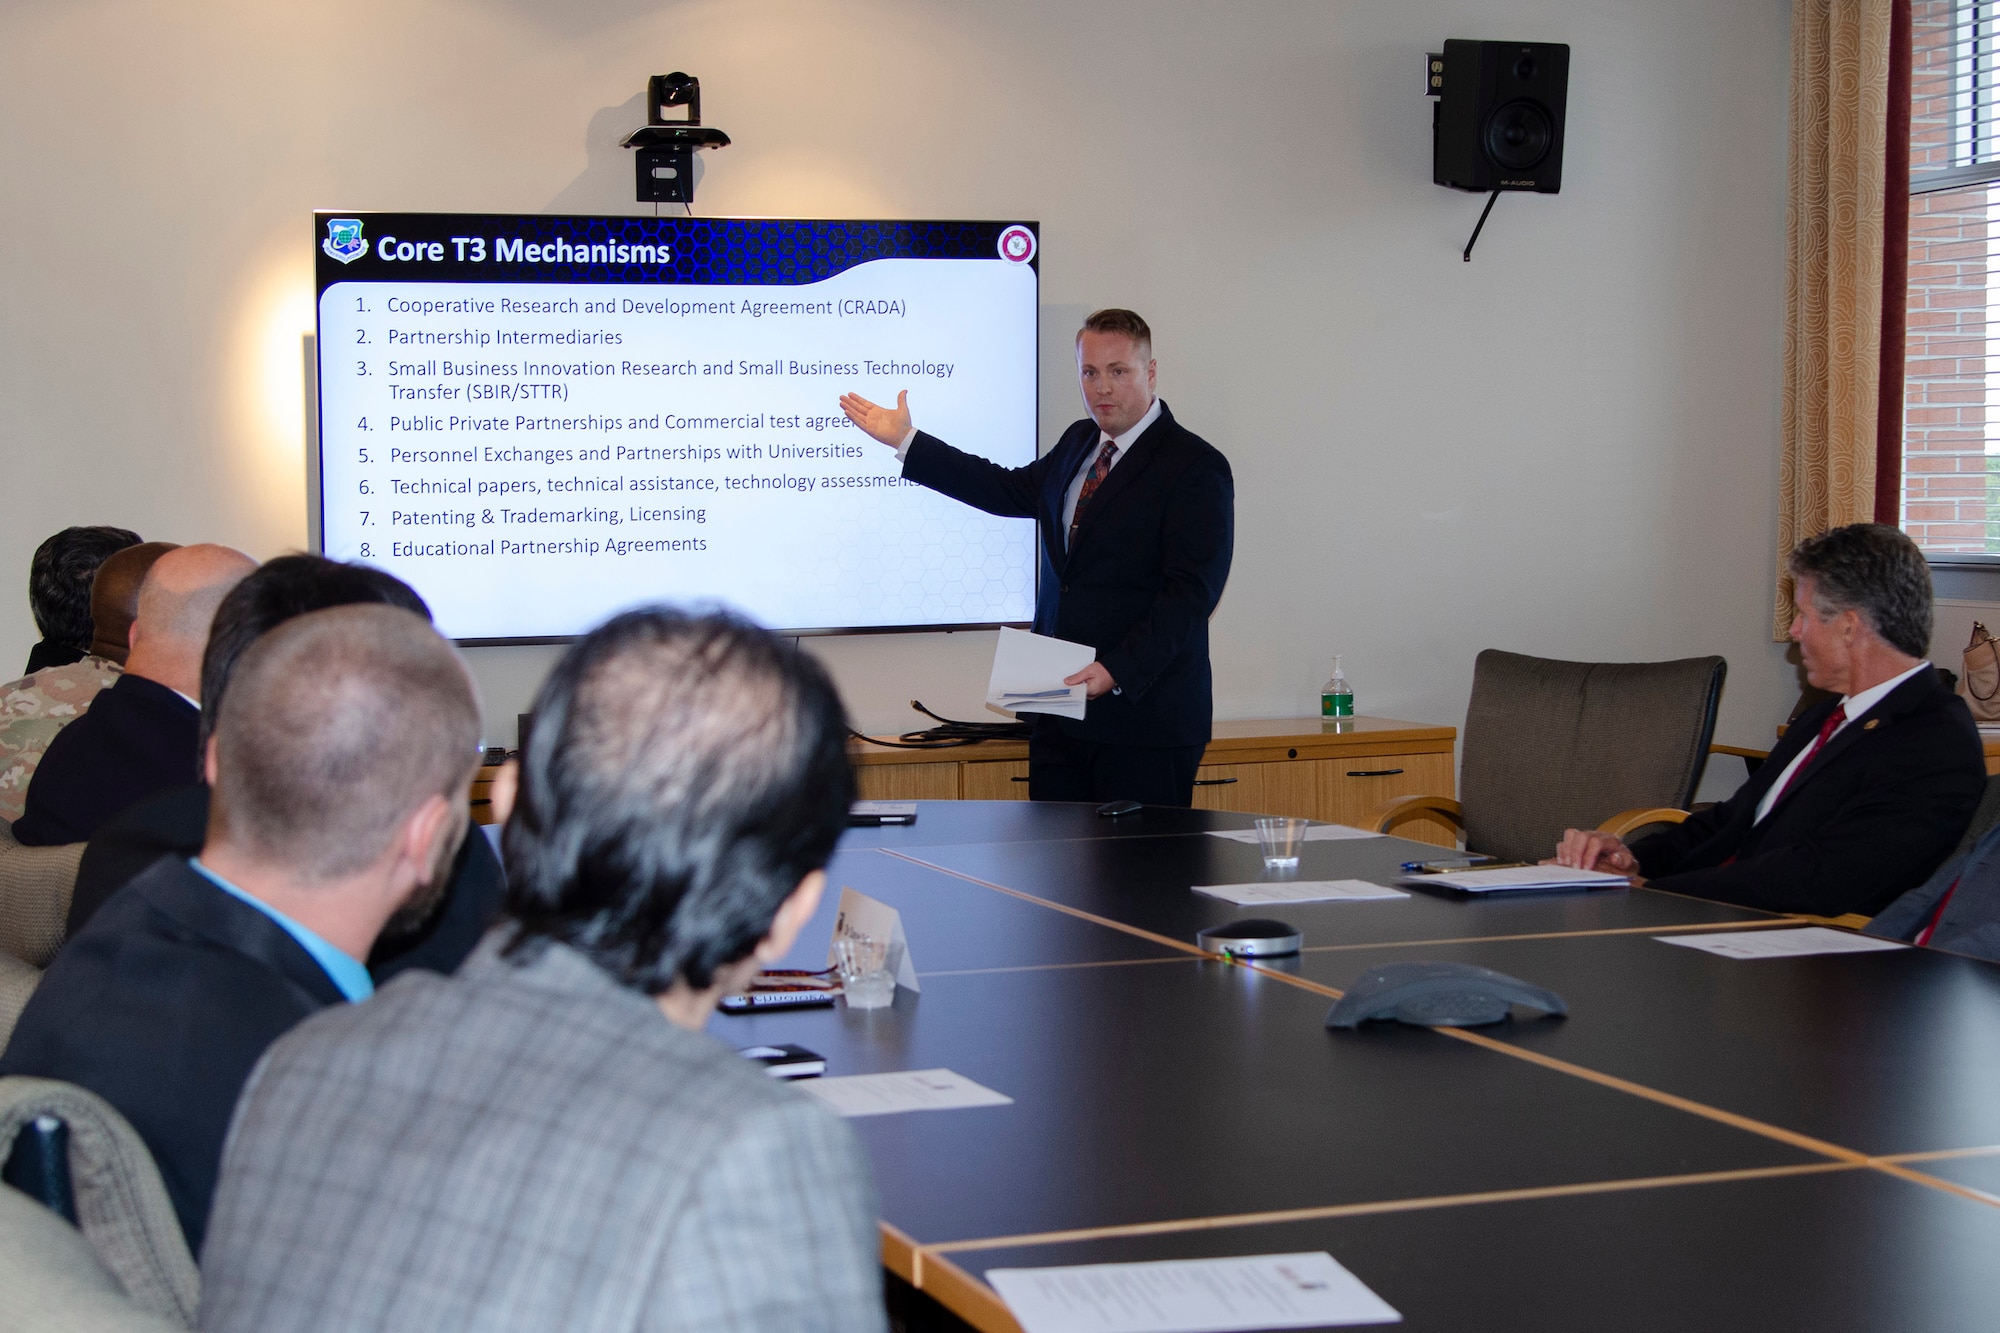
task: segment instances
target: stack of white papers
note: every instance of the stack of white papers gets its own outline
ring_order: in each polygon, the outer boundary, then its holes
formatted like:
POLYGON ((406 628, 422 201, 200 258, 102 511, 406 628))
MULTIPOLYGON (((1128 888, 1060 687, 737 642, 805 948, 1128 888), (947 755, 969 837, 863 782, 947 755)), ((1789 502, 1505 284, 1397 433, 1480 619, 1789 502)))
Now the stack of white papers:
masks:
POLYGON ((1409 894, 1361 880, 1348 879, 1325 881, 1283 881, 1210 886, 1193 886, 1193 891, 1242 906, 1331 901, 1353 901, 1407 899, 1409 894))
MULTIPOLYGON (((1335 824, 1316 824, 1308 827, 1304 835, 1304 841, 1313 842, 1377 838, 1387 836, 1376 832, 1354 827, 1335 824)), ((1254 845, 1259 844, 1259 836, 1254 828, 1235 830, 1210 830, 1208 836, 1254 845)))
POLYGON ((1067 686, 1063 682, 1096 659, 1092 647, 1009 628, 1001 628, 985 703, 992 709, 1016 713, 1041 712, 1082 720, 1086 709, 1086 686, 1067 686))
POLYGON ((1221 1333, 1401 1322, 1401 1315, 1324 1251, 1250 1257, 1026 1269, 989 1269, 984 1275, 1026 1333, 1221 1333))
POLYGON ((1690 934, 1652 937, 1661 942, 1687 947, 1734 959, 1755 959, 1894 950, 1910 947, 1899 942, 1821 927, 1690 934))
POLYGON ((1536 865, 1456 871, 1434 874, 1410 874, 1399 877, 1396 883, 1443 888, 1458 892, 1479 894, 1516 891, 1560 889, 1600 889, 1626 886, 1629 882, 1625 876, 1605 872, 1536 865))
POLYGON ((838 1113, 847 1117, 1013 1104, 1012 1099, 945 1068, 817 1079, 799 1087, 830 1105, 838 1113))

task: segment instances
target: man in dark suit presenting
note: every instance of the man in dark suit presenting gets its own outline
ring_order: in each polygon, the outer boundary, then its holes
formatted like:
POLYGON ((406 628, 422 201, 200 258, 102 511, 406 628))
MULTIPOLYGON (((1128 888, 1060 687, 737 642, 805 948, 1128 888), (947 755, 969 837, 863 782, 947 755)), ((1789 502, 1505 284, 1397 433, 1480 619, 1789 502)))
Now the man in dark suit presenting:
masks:
POLYGON ((1207 623, 1225 587, 1233 550, 1233 479, 1227 461, 1215 448, 1178 424, 1155 392, 1156 370, 1147 322, 1130 310, 1106 309, 1090 314, 1076 338, 1079 378, 1089 418, 1072 424, 1048 453, 1026 467, 1009 469, 963 452, 913 427, 905 391, 891 410, 849 393, 839 401, 849 419, 872 437, 897 449, 904 477, 997 516, 1037 519, 1042 548, 1034 632, 1089 645, 1097 659, 1065 683, 1085 685, 1089 702, 1084 720, 1038 716, 1030 745, 1030 796, 1039 800, 1136 800, 1187 807, 1213 718, 1207 623))

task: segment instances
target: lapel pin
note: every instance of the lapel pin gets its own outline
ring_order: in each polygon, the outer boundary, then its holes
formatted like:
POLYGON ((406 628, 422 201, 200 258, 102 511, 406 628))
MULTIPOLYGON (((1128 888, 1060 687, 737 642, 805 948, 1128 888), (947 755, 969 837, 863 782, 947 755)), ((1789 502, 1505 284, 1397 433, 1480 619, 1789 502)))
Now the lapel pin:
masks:
POLYGON ((1870 719, 1864 723, 1862 729, 1866 731, 1875 729, 1880 724, 1880 718, 1876 719, 1870 719))

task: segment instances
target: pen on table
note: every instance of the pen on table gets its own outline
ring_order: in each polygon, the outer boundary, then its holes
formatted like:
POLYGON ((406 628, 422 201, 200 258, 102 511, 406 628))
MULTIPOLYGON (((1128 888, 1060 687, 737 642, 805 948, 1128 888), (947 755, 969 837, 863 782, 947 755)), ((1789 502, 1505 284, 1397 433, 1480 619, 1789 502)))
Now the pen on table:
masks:
POLYGON ((1433 873, 1440 874, 1463 870, 1484 870, 1521 867, 1531 864, 1526 862, 1504 862, 1480 860, 1462 863, 1444 864, 1434 861, 1413 861, 1401 863, 1400 868, 1405 873, 1433 873))

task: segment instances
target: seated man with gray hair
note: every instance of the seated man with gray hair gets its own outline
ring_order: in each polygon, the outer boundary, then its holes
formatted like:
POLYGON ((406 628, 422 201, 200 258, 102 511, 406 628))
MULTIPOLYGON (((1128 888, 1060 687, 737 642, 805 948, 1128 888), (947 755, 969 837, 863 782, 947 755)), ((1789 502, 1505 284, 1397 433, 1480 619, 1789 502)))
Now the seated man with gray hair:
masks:
POLYGON ((1931 875, 1963 835, 1985 788, 1983 746, 1971 714, 1926 659, 1933 624, 1930 569, 1913 541, 1897 528, 1856 523, 1801 542, 1789 557, 1796 611, 1791 627, 1810 685, 1839 695, 1796 717, 1769 757, 1731 798, 1631 844, 1599 831, 1568 830, 1554 859, 1562 865, 1609 870, 1669 891, 1774 911, 1825 915, 1874 914, 1931 875))
POLYGON ((479 716, 470 679, 451 646, 415 613, 387 606, 358 604, 301 615, 255 641, 237 665, 205 755, 212 796, 206 839, 197 858, 165 857, 114 894, 53 960, 0 1058, 0 1074, 54 1078, 81 1085, 106 1099, 131 1122, 154 1156, 190 1247, 199 1251, 228 1124, 244 1082, 270 1043, 312 1012, 364 998, 373 990, 364 961, 379 932, 400 914, 427 914, 468 821, 468 788, 478 758, 479 716))
POLYGON ((320 1329, 639 1330, 882 1330, 886 1322, 868 1161, 843 1119, 702 1032, 720 997, 784 954, 816 907, 853 790, 841 704, 823 669, 793 646, 733 617, 644 610, 620 615, 575 645, 538 694, 505 844, 508 914, 453 977, 408 971, 363 1006, 318 1014, 275 1045, 249 1084, 230 1136, 203 1266, 202 1328, 277 1333, 320 1329))

